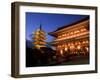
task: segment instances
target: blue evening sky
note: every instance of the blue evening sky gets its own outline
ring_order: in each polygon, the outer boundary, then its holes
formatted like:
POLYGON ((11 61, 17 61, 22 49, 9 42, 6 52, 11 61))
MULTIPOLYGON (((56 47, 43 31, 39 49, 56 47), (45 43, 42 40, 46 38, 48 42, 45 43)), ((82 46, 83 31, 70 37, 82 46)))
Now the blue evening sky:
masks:
MULTIPOLYGON (((31 40, 31 34, 39 28, 41 24, 43 30, 47 33, 50 32, 57 30, 56 29, 65 25, 68 25, 78 21, 88 16, 86 15, 78 15, 64 14, 59 14, 45 13, 40 13, 26 12, 26 38, 27 40, 31 40)), ((53 40, 53 37, 47 34, 46 38, 47 38, 46 42, 49 42, 53 40)))

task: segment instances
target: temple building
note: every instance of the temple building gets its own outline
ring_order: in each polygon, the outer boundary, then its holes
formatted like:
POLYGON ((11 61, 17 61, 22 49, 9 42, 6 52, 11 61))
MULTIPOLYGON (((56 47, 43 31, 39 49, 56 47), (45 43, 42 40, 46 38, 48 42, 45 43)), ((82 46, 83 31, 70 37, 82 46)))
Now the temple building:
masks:
POLYGON ((89 17, 87 17, 83 19, 74 23, 64 26, 61 27, 54 31, 49 33, 51 36, 55 37, 55 39, 51 42, 52 46, 54 46, 56 48, 57 54, 63 55, 65 53, 71 54, 75 54, 79 55, 77 54, 84 55, 89 55, 89 17))
POLYGON ((46 38, 46 34, 44 30, 43 32, 42 26, 41 28, 41 24, 39 29, 38 29, 33 33, 34 37, 33 38, 34 42, 33 43, 35 48, 39 48, 38 49, 42 47, 45 47, 46 41, 45 43, 46 38))

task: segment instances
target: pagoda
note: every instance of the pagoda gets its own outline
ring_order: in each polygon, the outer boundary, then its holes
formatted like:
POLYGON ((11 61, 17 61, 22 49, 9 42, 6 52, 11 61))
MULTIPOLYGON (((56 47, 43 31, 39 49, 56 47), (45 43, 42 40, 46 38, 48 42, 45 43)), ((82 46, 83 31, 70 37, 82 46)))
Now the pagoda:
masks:
POLYGON ((33 43, 35 48, 40 49, 42 47, 47 47, 45 46, 46 44, 45 39, 46 41, 46 35, 45 30, 44 32, 42 28, 40 24, 39 30, 38 28, 33 34, 34 35, 33 40, 34 40, 33 43))

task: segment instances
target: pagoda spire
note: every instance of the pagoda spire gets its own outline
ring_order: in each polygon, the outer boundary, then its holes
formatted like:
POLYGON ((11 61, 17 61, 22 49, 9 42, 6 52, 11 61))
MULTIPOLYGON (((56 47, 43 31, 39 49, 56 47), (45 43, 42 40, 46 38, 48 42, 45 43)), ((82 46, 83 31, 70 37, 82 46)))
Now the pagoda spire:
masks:
POLYGON ((42 25, 40 23, 40 30, 42 30, 42 25))

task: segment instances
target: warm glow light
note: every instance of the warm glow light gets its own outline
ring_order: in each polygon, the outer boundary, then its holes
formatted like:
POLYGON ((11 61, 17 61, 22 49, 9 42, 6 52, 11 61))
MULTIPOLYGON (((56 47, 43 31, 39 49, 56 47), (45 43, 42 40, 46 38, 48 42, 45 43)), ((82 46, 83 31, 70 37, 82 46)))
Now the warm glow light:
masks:
POLYGON ((77 49, 80 49, 81 48, 80 44, 78 47, 77 45, 77 49))
POLYGON ((74 48, 73 44, 71 47, 70 45, 70 49, 74 49, 74 48))
POLYGON ((74 31, 74 33, 77 33, 77 31, 74 31))
POLYGON ((69 48, 65 47, 65 51, 69 50, 67 49, 69 48))
POLYGON ((73 33, 74 32, 69 33, 72 35, 73 33))
POLYGON ((85 42, 86 41, 83 41, 83 45, 85 42))
POLYGON ((61 56, 63 54, 63 50, 60 50, 61 56))
POLYGON ((63 44, 62 46, 64 47, 66 45, 63 44))
POLYGON ((83 29, 84 32, 86 29, 83 29))
POLYGON ((66 35, 63 34, 62 36, 64 37, 66 35))
POLYGON ((86 47, 87 53, 89 51, 88 47, 86 47))
POLYGON ((79 31, 80 30, 77 30, 77 34, 79 31))
POLYGON ((84 29, 81 29, 81 31, 86 31, 85 27, 84 29))
POLYGON ((67 45, 70 46, 70 44, 67 45))
POLYGON ((88 41, 85 42, 88 43, 88 41))

